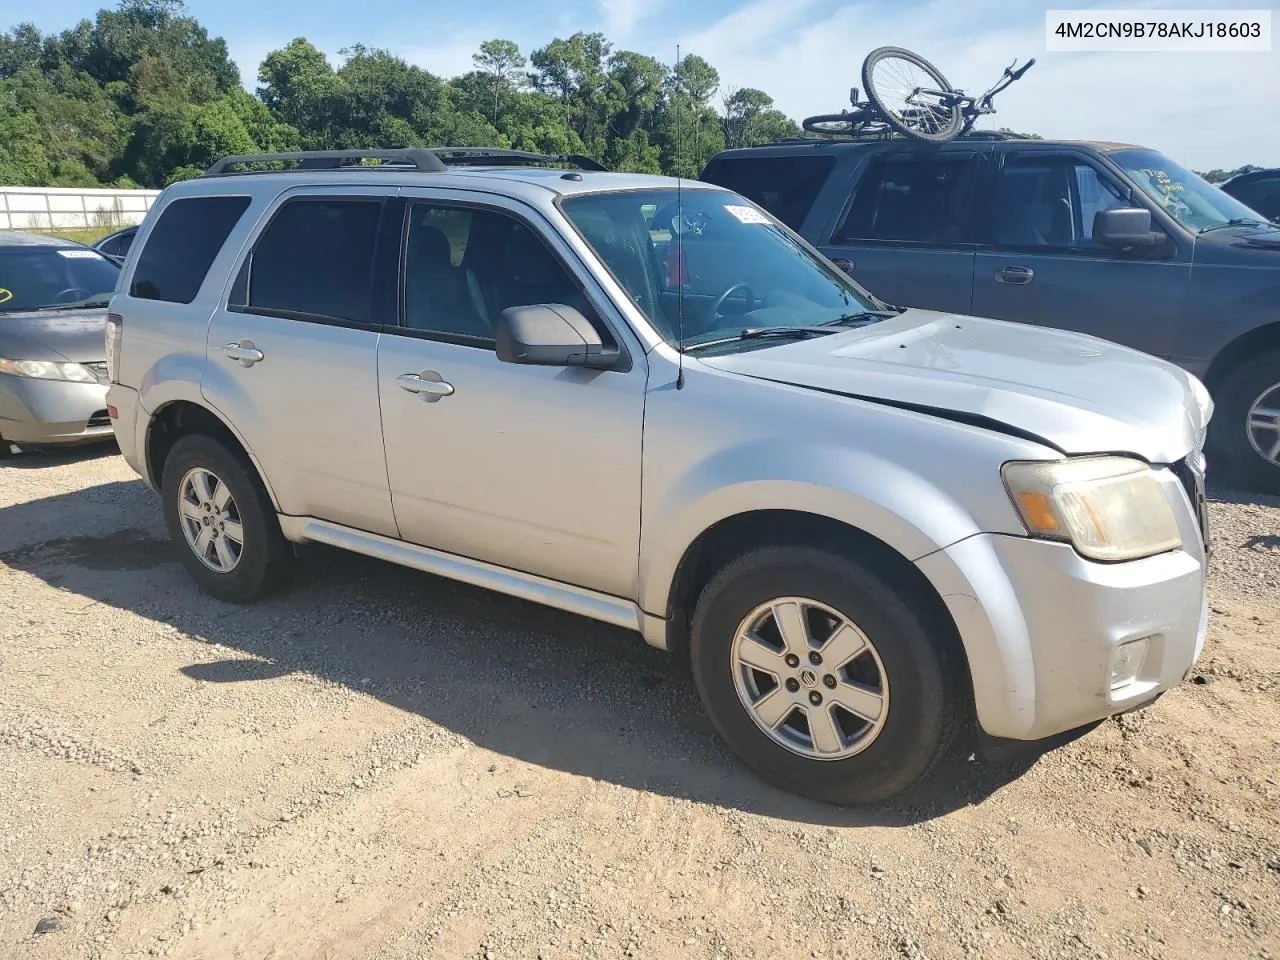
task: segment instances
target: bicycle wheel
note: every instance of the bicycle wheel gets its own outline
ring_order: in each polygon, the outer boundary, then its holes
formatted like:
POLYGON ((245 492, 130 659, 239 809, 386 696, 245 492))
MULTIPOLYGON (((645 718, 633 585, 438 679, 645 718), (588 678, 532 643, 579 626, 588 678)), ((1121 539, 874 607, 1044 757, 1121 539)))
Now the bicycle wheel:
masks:
POLYGON ((953 93, 954 89, 938 69, 918 54, 900 47, 880 47, 867 56, 862 65, 862 82, 868 97, 890 126, 907 137, 928 142, 944 142, 954 139, 961 132, 963 121, 959 105, 945 103, 937 93, 953 93))
POLYGON ((851 111, 847 110, 837 114, 817 115, 805 118, 802 122, 802 129, 808 132, 829 135, 860 136, 872 135, 884 132, 889 128, 882 120, 869 117, 871 111, 867 109, 858 109, 851 111))

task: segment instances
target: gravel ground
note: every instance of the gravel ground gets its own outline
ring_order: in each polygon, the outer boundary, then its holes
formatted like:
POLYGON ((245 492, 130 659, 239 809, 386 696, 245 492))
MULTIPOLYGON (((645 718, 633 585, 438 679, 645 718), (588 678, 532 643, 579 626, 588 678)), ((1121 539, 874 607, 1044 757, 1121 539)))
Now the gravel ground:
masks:
POLYGON ((1116 720, 1032 764, 953 763, 927 790, 892 806, 854 812, 809 803, 761 784, 723 751, 700 712, 690 680, 664 656, 625 632, 360 558, 310 549, 288 591, 251 609, 218 603, 195 590, 163 536, 157 502, 113 451, 25 457, 0 469, 0 958, 359 958, 913 958, 1280 958, 1280 501, 1216 493, 1211 636, 1196 675, 1149 710, 1116 720))

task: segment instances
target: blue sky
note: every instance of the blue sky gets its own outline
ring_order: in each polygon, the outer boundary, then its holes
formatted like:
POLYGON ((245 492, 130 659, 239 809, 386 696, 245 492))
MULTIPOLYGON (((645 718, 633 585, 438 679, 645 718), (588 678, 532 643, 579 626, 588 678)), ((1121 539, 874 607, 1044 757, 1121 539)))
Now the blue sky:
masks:
MULTIPOLYGON (((262 55, 302 34, 337 60, 337 50, 356 42, 387 49, 444 77, 466 71, 479 42, 496 36, 517 41, 526 53, 553 38, 581 30, 601 30, 616 44, 673 62, 676 45, 705 57, 721 72, 723 88, 754 86, 765 90, 792 116, 840 110, 857 78, 862 55, 885 43, 912 47, 934 62, 958 86, 979 93, 1012 58, 1037 57, 1037 67, 996 102, 1000 112, 986 122, 1056 137, 1121 140, 1152 146, 1195 168, 1280 164, 1280 53, 1045 53, 1044 9, 1052 8, 1242 8, 1267 6, 1250 0, 1083 2, 1026 3, 1022 0, 705 0, 698 6, 682 0, 500 0, 471 4, 418 0, 189 0, 188 8, 213 34, 224 36, 250 90, 262 55)), ((28 19, 44 30, 62 29, 104 5, 102 0, 65 0, 39 5, 0 0, 0 28, 28 19)))

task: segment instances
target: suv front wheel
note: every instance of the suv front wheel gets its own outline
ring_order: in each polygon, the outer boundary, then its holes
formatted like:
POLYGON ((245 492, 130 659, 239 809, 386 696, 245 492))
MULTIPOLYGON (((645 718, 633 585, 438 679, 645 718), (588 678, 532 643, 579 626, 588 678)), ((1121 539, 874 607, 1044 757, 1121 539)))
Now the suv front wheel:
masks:
POLYGON ((840 554, 807 547, 768 547, 746 554, 726 566, 705 587, 696 605, 691 632, 692 665, 698 690, 715 727, 743 762, 775 785, 827 803, 852 804, 875 802, 898 793, 925 775, 951 744, 960 717, 960 697, 945 641, 915 611, 920 607, 866 565, 840 554))
POLYGON ((265 594, 280 581, 289 559, 288 542, 283 538, 273 507, 251 467, 216 439, 196 433, 180 438, 174 445, 164 464, 161 488, 167 528, 190 575, 210 594, 230 602, 245 603, 265 594))

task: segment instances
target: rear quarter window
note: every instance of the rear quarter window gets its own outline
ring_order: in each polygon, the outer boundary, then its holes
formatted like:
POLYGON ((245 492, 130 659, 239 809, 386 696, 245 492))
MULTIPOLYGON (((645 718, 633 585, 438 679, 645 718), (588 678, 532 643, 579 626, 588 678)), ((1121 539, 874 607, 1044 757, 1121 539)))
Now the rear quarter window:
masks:
POLYGON ((792 229, 798 231, 835 164, 835 158, 828 155, 805 155, 801 156, 767 156, 712 159, 699 179, 733 191, 751 200, 768 211, 792 229))
POLYGON ((242 196, 180 198, 166 205, 141 252, 131 280, 130 295, 135 298, 187 304, 194 300, 213 262, 231 231, 249 206, 250 198, 242 196))

